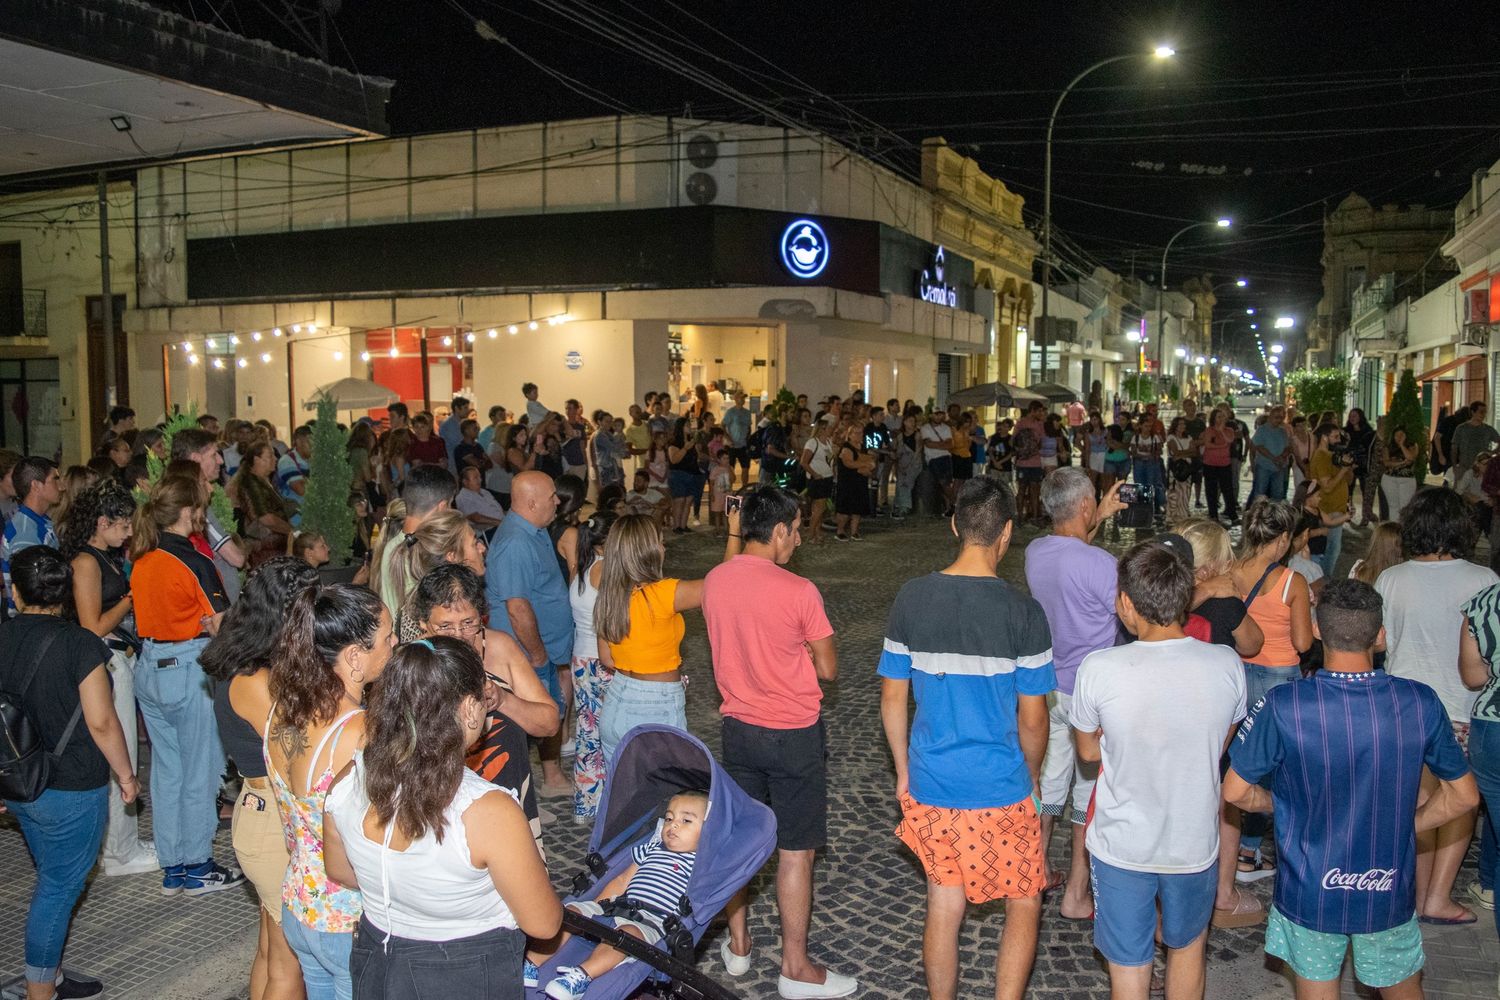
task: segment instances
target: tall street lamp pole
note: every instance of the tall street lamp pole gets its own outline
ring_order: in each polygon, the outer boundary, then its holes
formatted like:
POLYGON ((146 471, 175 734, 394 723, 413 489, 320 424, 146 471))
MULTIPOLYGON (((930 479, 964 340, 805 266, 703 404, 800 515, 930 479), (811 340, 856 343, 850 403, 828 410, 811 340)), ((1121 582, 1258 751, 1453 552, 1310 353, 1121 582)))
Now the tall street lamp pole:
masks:
MULTIPOLYGON (((1047 347, 1049 308, 1049 295, 1052 257, 1051 250, 1052 230, 1051 215, 1052 161, 1052 140, 1056 118, 1065 99, 1075 86, 1086 77, 1102 67, 1118 62, 1140 57, 1141 53, 1129 53, 1106 58, 1086 68, 1071 80, 1058 97, 1051 111, 1046 133, 1045 152, 1043 209, 1043 254, 1042 307, 1038 333, 1041 351, 1041 377, 1045 381, 1047 369, 1047 347)), ((1158 59, 1171 58, 1176 52, 1170 46, 1158 45, 1150 55, 1158 59)), ((1026 366, 1029 371, 1029 358, 1026 366)))
POLYGON ((1176 232, 1168 242, 1163 252, 1159 276, 1157 343, 1157 370, 1159 376, 1162 370, 1162 355, 1164 339, 1164 310, 1167 287, 1166 279, 1168 256, 1171 248, 1179 237, 1197 228, 1211 225, 1225 230, 1232 225, 1232 220, 1223 217, 1217 220, 1191 223, 1176 232))

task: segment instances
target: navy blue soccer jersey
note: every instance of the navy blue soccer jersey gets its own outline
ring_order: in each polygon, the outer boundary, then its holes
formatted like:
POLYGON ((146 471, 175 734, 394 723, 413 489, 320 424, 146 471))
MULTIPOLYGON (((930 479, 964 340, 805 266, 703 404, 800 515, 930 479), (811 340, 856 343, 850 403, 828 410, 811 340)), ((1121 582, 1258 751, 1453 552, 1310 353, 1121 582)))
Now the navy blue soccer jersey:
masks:
POLYGON ((1231 751, 1232 768, 1248 783, 1271 776, 1279 870, 1274 893, 1275 906, 1294 923, 1322 933, 1360 934, 1383 931, 1410 921, 1415 911, 1415 813, 1423 764, 1444 781, 1459 778, 1469 770, 1440 699, 1428 685, 1380 672, 1319 672, 1308 680, 1277 686, 1262 699, 1240 730, 1231 751))

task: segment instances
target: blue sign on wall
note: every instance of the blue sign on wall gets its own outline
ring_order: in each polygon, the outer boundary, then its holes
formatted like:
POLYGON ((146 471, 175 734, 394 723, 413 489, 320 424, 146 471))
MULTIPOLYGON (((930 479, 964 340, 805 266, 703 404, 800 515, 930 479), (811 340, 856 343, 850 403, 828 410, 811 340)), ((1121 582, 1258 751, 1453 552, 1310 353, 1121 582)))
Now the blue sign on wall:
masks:
POLYGON ((820 224, 808 219, 798 219, 790 224, 783 232, 780 245, 781 259, 788 272, 798 279, 809 279, 815 277, 823 271, 828 262, 830 250, 827 238, 820 224))
POLYGON ((583 358, 580 352, 576 351, 569 351, 565 356, 565 366, 570 370, 579 370, 583 365, 583 358))

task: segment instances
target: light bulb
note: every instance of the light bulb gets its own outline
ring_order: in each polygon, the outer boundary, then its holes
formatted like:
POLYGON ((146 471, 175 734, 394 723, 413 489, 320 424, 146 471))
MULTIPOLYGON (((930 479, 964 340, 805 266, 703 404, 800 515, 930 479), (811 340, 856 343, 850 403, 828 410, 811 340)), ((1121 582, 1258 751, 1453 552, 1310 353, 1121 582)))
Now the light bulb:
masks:
POLYGON ((212 350, 216 348, 216 341, 212 338, 206 339, 206 345, 207 349, 212 350))
POLYGON ((463 354, 461 351, 455 353, 455 359, 459 361, 463 361, 463 354))
POLYGON ((278 338, 283 335, 283 330, 279 327, 275 327, 272 332, 273 336, 278 338))
POLYGON ((452 345, 452 340, 451 336, 446 335, 442 337, 442 342, 445 347, 452 345))
POLYGON ((230 336, 230 342, 231 346, 238 346, 240 342, 239 338, 236 336, 230 336))
POLYGON ((196 355, 189 354, 188 359, 188 363, 191 365, 195 365, 198 363, 198 359, 196 355))
POLYGON ((317 331, 317 327, 315 323, 310 323, 306 325, 307 332, 311 333, 315 333, 317 331))
POLYGON ((243 368, 247 367, 248 363, 247 359, 243 358, 239 358, 237 361, 237 365, 239 368, 243 368))
POLYGON ((497 337, 498 331, 494 328, 488 329, 488 334, 489 338, 494 339, 497 337))
POLYGON ((465 338, 468 343, 473 343, 475 340, 475 334, 471 331, 467 333, 465 338))
POLYGON ((391 358, 395 358, 399 357, 399 351, 397 347, 393 346, 389 350, 389 355, 391 358))
POLYGON ((530 330, 537 330, 539 327, 538 321, 532 320, 528 325, 530 330))
POLYGON ((188 341, 184 341, 181 345, 184 350, 191 352, 193 349, 192 343, 188 341))
POLYGON ((518 331, 518 326, 513 324, 508 327, 508 332, 512 335, 516 335, 518 331))
POLYGON ((271 353, 262 353, 260 358, 263 363, 269 363, 271 360, 271 353))
POLYGON ((212 363, 214 368, 222 370, 225 366, 222 358, 215 358, 212 363))
POLYGON ((343 352, 336 350, 333 353, 334 360, 339 361, 343 360, 343 352))
POLYGON ((369 351, 363 351, 360 356, 363 362, 369 362, 371 356, 369 351))
POLYGON ((294 324, 292 327, 293 334, 301 332, 301 324, 294 324))
POLYGON ((253 331, 251 337, 252 341, 257 342, 261 341, 262 337, 261 333, 258 331, 253 331))

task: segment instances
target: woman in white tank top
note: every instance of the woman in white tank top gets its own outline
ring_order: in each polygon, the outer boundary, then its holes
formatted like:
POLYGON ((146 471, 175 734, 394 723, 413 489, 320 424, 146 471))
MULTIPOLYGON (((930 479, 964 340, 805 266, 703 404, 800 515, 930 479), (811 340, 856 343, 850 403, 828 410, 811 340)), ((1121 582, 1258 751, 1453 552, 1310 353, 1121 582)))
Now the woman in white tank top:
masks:
POLYGON ((569 584, 569 595, 575 631, 571 665, 576 706, 573 812, 575 823, 590 824, 595 816, 606 773, 606 763, 599 731, 599 720, 611 672, 600 664, 597 635, 594 630, 594 610, 602 568, 603 546, 616 516, 611 512, 599 511, 579 526, 577 542, 578 568, 569 584))
POLYGON ((392 657, 368 704, 365 747, 343 771, 327 796, 324 821, 324 855, 328 874, 342 885, 361 889, 365 905, 349 962, 354 992, 364 999, 415 1000, 414 982, 437 994, 476 1000, 523 1000, 522 958, 526 936, 549 939, 559 930, 562 912, 524 814, 513 796, 464 768, 465 751, 485 726, 484 671, 478 654, 460 640, 441 637, 405 644, 392 657))

